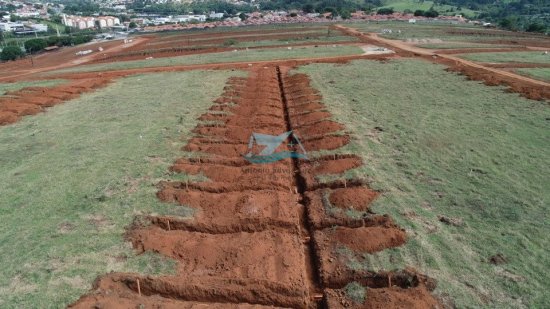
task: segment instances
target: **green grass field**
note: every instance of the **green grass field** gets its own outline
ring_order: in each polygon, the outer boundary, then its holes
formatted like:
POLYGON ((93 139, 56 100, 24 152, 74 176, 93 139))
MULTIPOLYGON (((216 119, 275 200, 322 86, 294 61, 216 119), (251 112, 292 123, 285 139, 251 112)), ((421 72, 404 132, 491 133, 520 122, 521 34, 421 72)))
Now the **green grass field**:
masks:
MULTIPOLYGON (((193 29, 184 31, 186 34, 193 35, 211 34, 218 33, 226 33, 238 31, 241 32, 251 31, 266 30, 279 30, 284 31, 286 30, 307 31, 330 26, 332 23, 328 22, 326 23, 319 23, 315 24, 307 23, 285 24, 275 24, 257 25, 241 26, 237 28, 233 27, 219 27, 203 29, 193 29)), ((172 36, 181 36, 183 31, 163 31, 155 33, 155 36, 169 37, 172 36)))
POLYGON ((380 33, 382 29, 391 29, 393 33, 384 33, 379 35, 386 38, 407 41, 421 39, 437 39, 446 42, 461 42, 482 43, 487 42, 491 43, 498 40, 512 40, 518 42, 517 46, 521 46, 524 39, 533 39, 528 37, 523 38, 512 32, 492 32, 479 26, 464 24, 451 24, 448 22, 435 22, 429 23, 420 21, 415 24, 410 24, 405 21, 390 21, 386 22, 354 23, 349 26, 364 32, 375 32, 380 33))
POLYGON ((509 52, 487 53, 476 53, 460 54, 459 56, 462 58, 479 62, 496 63, 510 63, 514 62, 519 63, 531 63, 550 64, 550 55, 546 55, 539 51, 534 51, 532 52, 509 52))
POLYGON ((550 82, 550 68, 521 68, 516 70, 518 73, 541 80, 550 82))
POLYGON ((322 36, 310 36, 306 35, 303 37, 291 38, 269 39, 269 36, 266 37, 267 39, 262 40, 242 41, 240 42, 236 40, 232 41, 232 38, 228 38, 222 43, 204 43, 203 40, 189 40, 182 38, 175 40, 154 42, 147 45, 151 50, 155 50, 159 44, 163 44, 167 42, 172 42, 176 47, 178 43, 183 47, 206 48, 218 47, 223 48, 232 47, 236 48, 255 47, 259 47, 289 44, 302 44, 306 43, 310 44, 325 43, 332 43, 356 41, 359 40, 355 37, 343 35, 337 32, 332 32, 328 37, 326 31, 324 31, 322 36))
POLYGON ((191 72, 138 75, 121 79, 103 89, 49 109, 47 113, 28 117, 15 124, 0 128, 0 266, 0 308, 62 308, 90 290, 91 284, 96 277, 112 271, 137 271, 145 273, 173 272, 174 263, 151 253, 137 257, 130 244, 124 242, 122 237, 135 215, 154 211, 190 215, 189 209, 160 203, 155 195, 157 189, 154 185, 164 179, 180 179, 186 175, 171 175, 167 169, 175 159, 184 155, 180 150, 200 114, 205 112, 222 90, 228 77, 245 74, 238 71, 191 71, 191 72))
POLYGON ((341 151, 359 153, 364 159, 364 166, 337 177, 360 177, 369 180, 373 188, 384 191, 372 206, 376 213, 388 213, 408 232, 409 240, 404 246, 367 256, 367 264, 350 263, 351 267, 379 270, 412 266, 438 280, 437 295, 460 308, 550 308, 550 294, 548 290, 550 257, 548 253, 550 229, 548 214, 550 198, 550 148, 548 143, 550 128, 550 110, 546 103, 524 99, 499 87, 490 87, 444 70, 445 67, 420 60, 393 60, 385 63, 363 60, 344 65, 314 64, 297 69, 310 75, 313 87, 321 92, 324 102, 336 120, 346 125, 355 140, 341 151), (489 258, 500 252, 509 262, 500 266, 488 262, 489 258), (445 224, 438 220, 439 214, 456 221, 457 226, 445 224))
POLYGON ((424 1, 422 2, 414 0, 383 0, 384 6, 382 7, 391 8, 398 12, 404 12, 405 10, 409 10, 413 12, 416 10, 422 10, 426 11, 433 7, 436 10, 442 15, 448 15, 465 14, 468 16, 475 16, 477 12, 464 7, 460 8, 454 6, 441 4, 437 4, 432 1, 424 1))
POLYGON ((57 79, 53 80, 49 80, 31 81, 26 82, 6 83, 0 83, 0 96, 4 95, 7 91, 16 91, 26 87, 36 86, 47 87, 55 86, 60 84, 66 82, 65 80, 57 79))
POLYGON ((254 37, 261 36, 267 39, 271 37, 283 35, 294 35, 299 34, 304 36, 313 35, 326 35, 328 31, 324 29, 322 30, 305 30, 298 33, 294 32, 281 32, 260 34, 256 33, 240 33, 236 34, 228 33, 220 33, 216 36, 210 36, 206 37, 190 35, 183 35, 172 37, 168 37, 148 43, 147 46, 153 46, 161 44, 172 43, 184 42, 195 43, 200 44, 201 41, 206 41, 220 39, 237 39, 241 38, 245 39, 250 37, 254 37))
POLYGON ((125 61, 101 64, 86 65, 50 72, 48 74, 56 73, 100 71, 128 69, 165 66, 186 65, 219 63, 230 62, 263 61, 287 59, 296 59, 352 55, 359 55, 364 52, 360 47, 344 45, 342 46, 295 47, 290 50, 286 48, 256 49, 247 51, 243 50, 227 52, 202 54, 164 58, 158 58, 146 60, 125 61))
POLYGON ((309 43, 307 44, 336 43, 342 42, 359 41, 356 37, 347 36, 343 35, 327 36, 316 37, 312 37, 300 39, 285 39, 269 40, 265 40, 246 42, 240 42, 231 46, 241 48, 246 47, 267 46, 289 44, 289 45, 298 44, 302 44, 309 43))

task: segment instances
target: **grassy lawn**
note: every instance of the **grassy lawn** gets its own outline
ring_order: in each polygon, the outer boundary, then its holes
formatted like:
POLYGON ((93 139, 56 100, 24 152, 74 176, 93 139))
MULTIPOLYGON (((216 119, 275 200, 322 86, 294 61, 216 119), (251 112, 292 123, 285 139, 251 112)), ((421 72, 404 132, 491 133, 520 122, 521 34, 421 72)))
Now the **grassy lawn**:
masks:
POLYGON ((166 58, 158 58, 146 60, 125 61, 101 64, 79 66, 67 69, 55 71, 49 73, 100 71, 165 66, 202 64, 232 62, 261 61, 288 59, 316 58, 336 56, 355 55, 359 55, 364 52, 359 46, 343 46, 295 47, 290 50, 286 48, 256 49, 247 51, 243 50, 227 52, 202 54, 191 55, 166 58))
POLYGON ((327 23, 318 23, 314 24, 308 23, 284 24, 251 25, 246 26, 232 27, 220 27, 204 29, 176 30, 178 31, 165 31, 154 33, 157 36, 170 37, 170 36, 187 34, 192 35, 197 35, 217 33, 223 33, 239 31, 240 32, 253 31, 264 30, 299 31, 306 31, 313 30, 324 27, 327 27, 332 24, 329 20, 327 23))
POLYGON ((46 87, 50 87, 58 85, 62 83, 67 82, 65 80, 57 79, 53 80, 49 80, 31 81, 26 82, 6 83, 0 83, 0 96, 4 95, 7 91, 16 91, 26 87, 37 86, 46 87))
POLYGON ((449 5, 444 5, 436 4, 432 1, 425 1, 421 2, 414 0, 383 0, 384 6, 382 7, 392 8, 398 12, 402 12, 406 10, 409 10, 413 12, 416 10, 422 10, 427 11, 432 7, 436 10, 442 15, 447 15, 466 14, 469 16, 473 16, 477 13, 475 11, 465 8, 458 9, 457 7, 449 5))
POLYGON ((516 70, 518 73, 541 80, 550 82, 550 68, 521 68, 516 70))
POLYGON ((147 44, 146 46, 152 50, 157 49, 160 44, 165 44, 169 42, 176 46, 181 43, 180 47, 208 48, 215 47, 233 47, 237 48, 269 46, 287 44, 300 44, 307 43, 312 44, 321 43, 358 41, 359 40, 355 37, 344 35, 336 31, 331 31, 328 37, 326 29, 322 32, 318 33, 314 36, 308 35, 306 34, 301 37, 269 39, 269 34, 265 35, 263 40, 237 41, 236 36, 228 37, 221 37, 226 39, 226 41, 222 43, 214 43, 202 42, 212 38, 190 39, 189 40, 185 37, 182 37, 175 39, 159 41, 155 41, 147 44), (228 44, 233 38, 235 44, 229 45, 228 44))
POLYGON ((419 39, 438 39, 446 42, 448 41, 471 42, 476 43, 491 42, 497 40, 510 40, 517 41, 518 45, 522 45, 522 40, 533 39, 529 37, 522 38, 511 32, 498 32, 494 30, 485 29, 478 26, 463 24, 450 24, 444 21, 430 23, 419 21, 415 24, 410 24, 405 21, 388 21, 386 22, 354 23, 349 26, 364 32, 375 32, 379 33, 384 29, 391 29, 393 33, 386 33, 380 34, 382 37, 406 41, 419 39), (491 35, 485 35, 490 32, 491 35))
POLYGON ((236 39, 241 38, 245 39, 249 37, 254 37, 261 36, 267 38, 274 36, 287 35, 295 35, 299 34, 305 37, 309 35, 326 35, 328 30, 306 30, 298 33, 294 32, 287 32, 267 33, 263 34, 253 33, 221 33, 217 36, 202 37, 192 36, 187 36, 185 35, 173 37, 167 37, 160 40, 151 42, 146 45, 153 46, 161 44, 182 42, 183 43, 191 42, 200 44, 201 41, 207 41, 219 39, 236 39))
POLYGON ((488 53, 471 53, 458 55, 462 58, 474 61, 492 63, 506 63, 510 62, 525 63, 533 63, 550 64, 550 55, 545 55, 539 51, 535 51, 531 52, 510 52, 488 53))
POLYGON ((145 273, 173 272, 174 263, 157 255, 149 254, 136 256, 130 244, 123 242, 123 234, 136 214, 153 212, 162 213, 171 212, 184 216, 192 214, 188 208, 159 203, 155 195, 157 182, 164 179, 181 179, 185 175, 171 175, 168 171, 169 165, 183 154, 180 150, 200 114, 206 111, 213 99, 220 95, 228 77, 244 73, 227 71, 194 71, 190 72, 138 75, 122 79, 101 90, 49 109, 46 113, 28 117, 13 125, 0 127, 0 263, 0 308, 63 308, 89 290, 96 276, 112 271, 137 271, 145 273))
POLYGON ((445 67, 420 60, 393 60, 385 63, 363 60, 344 65, 314 64, 298 69, 311 77, 313 86, 320 91, 329 110, 339 122, 346 124, 355 139, 343 151, 361 154, 365 163, 363 167, 347 172, 343 177, 361 177, 371 181, 371 186, 384 193, 373 205, 374 212, 389 214, 408 231, 409 241, 404 246, 368 256, 366 264, 351 263, 352 268, 388 269, 412 266, 438 280, 437 295, 454 302, 457 308, 550 308, 550 294, 548 290, 550 257, 548 253, 550 231, 548 209, 550 202, 550 149, 548 142, 550 135, 550 110, 546 103, 524 99, 499 87, 489 87, 474 81, 468 81, 462 76, 444 71, 445 67), (499 253, 507 259, 507 263, 499 265, 489 263, 489 257, 499 253), (438 215, 453 219, 457 226, 439 222, 438 215))
POLYGON ((298 38, 283 39, 271 40, 265 40, 246 42, 240 42, 231 46, 240 48, 244 47, 267 46, 279 45, 286 44, 292 45, 293 44, 302 44, 307 43, 311 44, 324 43, 328 43, 332 42, 336 43, 340 42, 359 41, 356 37, 347 36, 343 35, 337 35, 333 36, 329 36, 298 38))

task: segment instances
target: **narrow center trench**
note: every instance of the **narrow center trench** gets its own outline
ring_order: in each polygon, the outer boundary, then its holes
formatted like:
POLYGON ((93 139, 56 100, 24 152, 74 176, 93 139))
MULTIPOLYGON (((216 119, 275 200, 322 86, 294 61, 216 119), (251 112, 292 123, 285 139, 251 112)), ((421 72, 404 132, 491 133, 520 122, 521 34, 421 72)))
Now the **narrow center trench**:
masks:
POLYGON ((362 158, 353 154, 335 154, 306 159, 294 149, 297 140, 302 151, 336 150, 349 143, 350 138, 342 125, 330 120, 331 114, 326 111, 320 95, 310 84, 309 78, 303 74, 287 74, 288 67, 251 67, 249 77, 234 77, 229 80, 222 95, 207 112, 203 114, 183 150, 199 154, 196 158, 178 158, 170 168, 172 172, 206 176, 206 180, 186 181, 166 181, 159 183, 157 197, 167 203, 193 208, 196 212, 192 218, 153 214, 138 216, 126 235, 138 252, 149 251, 159 253, 177 261, 177 274, 158 276, 122 273, 107 274, 96 281, 93 291, 82 297, 73 307, 135 308, 140 307, 192 308, 196 307, 253 309, 282 308, 342 308, 346 303, 349 308, 413 308, 420 294, 423 304, 419 308, 432 308, 435 302, 427 292, 426 286, 435 287, 423 276, 411 271, 377 273, 348 267, 348 260, 364 261, 364 254, 399 246, 406 242, 406 233, 392 222, 391 218, 368 211, 369 203, 379 195, 359 179, 341 179, 324 183, 316 176, 331 175, 339 177, 348 170, 362 165, 362 158), (259 154, 267 145, 260 138, 275 139, 281 135, 286 136, 272 153, 285 154, 282 158, 259 154), (352 282, 370 295, 362 300, 350 300, 345 287, 352 282), (365 212, 362 216, 351 217, 345 211, 351 208, 365 212), (271 159, 256 164, 247 155, 271 159), (398 302, 410 298, 406 305, 392 305, 391 296, 398 302), (206 121, 217 121, 214 127, 206 121))
MULTIPOLYGON (((304 240, 305 248, 304 253, 306 258, 305 263, 309 283, 310 293, 312 301, 316 303, 317 308, 323 308, 323 289, 319 275, 319 267, 314 248, 314 230, 309 221, 308 207, 306 205, 305 201, 306 183, 304 178, 300 171, 299 160, 300 159, 292 157, 292 166, 295 184, 297 192, 300 196, 298 201, 302 208, 300 215, 300 229, 304 240)), ((286 96, 283 77, 282 75, 281 68, 277 65, 277 76, 284 112, 287 133, 288 132, 293 130, 290 119, 288 103, 286 96)))

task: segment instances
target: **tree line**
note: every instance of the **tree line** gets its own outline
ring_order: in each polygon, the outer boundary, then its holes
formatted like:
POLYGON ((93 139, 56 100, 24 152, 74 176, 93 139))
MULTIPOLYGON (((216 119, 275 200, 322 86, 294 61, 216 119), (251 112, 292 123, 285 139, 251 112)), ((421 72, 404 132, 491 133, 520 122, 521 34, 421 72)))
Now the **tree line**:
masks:
MULTIPOLYGON (((89 42, 93 39, 93 35, 79 35, 75 36, 52 36, 45 38, 38 38, 26 40, 23 45, 27 54, 33 54, 39 52, 43 50, 49 46, 56 46, 60 47, 65 46, 70 46, 77 45, 89 42)), ((3 48, 0 54, 0 60, 7 61, 11 60, 15 60, 24 56, 25 56, 25 53, 19 45, 15 42, 14 42, 3 48)))

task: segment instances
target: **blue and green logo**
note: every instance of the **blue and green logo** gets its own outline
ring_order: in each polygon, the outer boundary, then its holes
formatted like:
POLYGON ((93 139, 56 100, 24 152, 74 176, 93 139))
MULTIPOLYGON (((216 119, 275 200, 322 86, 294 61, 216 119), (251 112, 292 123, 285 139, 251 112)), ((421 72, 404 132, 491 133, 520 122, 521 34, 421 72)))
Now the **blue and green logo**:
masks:
POLYGON ((244 156, 245 159, 252 163, 261 164, 266 163, 270 163, 288 158, 308 159, 307 154, 297 135, 292 131, 288 131, 276 136, 272 135, 257 133, 252 133, 249 140, 248 147, 248 151, 244 156))

